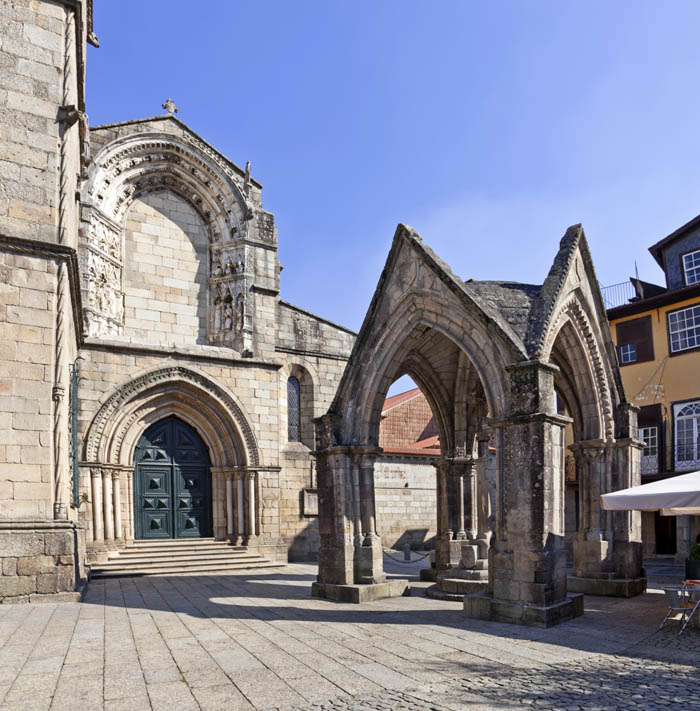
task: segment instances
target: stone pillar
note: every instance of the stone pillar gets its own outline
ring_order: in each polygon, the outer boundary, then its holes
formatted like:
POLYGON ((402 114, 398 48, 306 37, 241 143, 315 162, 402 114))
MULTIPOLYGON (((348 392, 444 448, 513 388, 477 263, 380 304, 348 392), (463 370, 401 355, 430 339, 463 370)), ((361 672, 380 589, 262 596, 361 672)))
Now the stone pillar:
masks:
POLYGON ((102 544, 104 541, 104 523, 102 499, 102 474, 100 468, 91 468, 92 499, 93 527, 93 540, 95 544, 102 544))
POLYGON ((376 458, 376 454, 359 452, 352 457, 352 465, 353 477, 357 471, 357 477, 360 482, 361 504, 362 544, 356 547, 355 554, 355 582, 362 584, 373 584, 385 582, 386 578, 383 569, 382 551, 381 540, 376 529, 376 518, 374 476, 374 465, 376 458))
POLYGON ((684 564, 690 553, 690 547, 692 543, 690 528, 690 515, 676 516, 676 531, 677 551, 674 559, 676 563, 680 563, 684 564))
POLYGON ((234 474, 235 475, 236 491, 236 500, 237 544, 243 544, 246 536, 245 523, 244 503, 245 499, 244 492, 244 475, 242 470, 237 469, 234 474))
POLYGON ((571 447, 575 453, 580 481, 580 504, 581 526, 574 544, 574 575, 569 578, 569 590, 593 594, 630 597, 646 590, 646 580, 643 576, 643 551, 641 537, 641 513, 637 511, 608 512, 602 509, 600 499, 602 494, 639 485, 641 481, 641 454, 644 443, 637 439, 637 408, 626 403, 619 407, 616 416, 616 440, 579 442, 571 447))
POLYGON ((232 472, 225 472, 226 492, 226 527, 227 537, 230 542, 234 536, 234 513, 233 490, 232 472))
POLYGON ((596 577, 611 573, 613 569, 611 541, 611 531, 607 524, 607 515, 600 507, 600 496, 610 490, 611 471, 610 450, 602 440, 596 440, 576 443, 570 447, 575 454, 581 495, 579 504, 580 526, 574 546, 574 576, 583 578, 596 577))
POLYGON ((474 460, 469 460, 464 463, 464 473, 463 477, 464 485, 464 492, 466 495, 466 511, 468 524, 465 524, 466 532, 470 541, 476 540, 478 531, 477 481, 476 478, 476 465, 474 460))
POLYGON ((455 538, 458 540, 467 540, 467 535, 465 521, 465 495, 467 492, 464 486, 469 487, 469 481, 465 482, 465 478, 462 467, 453 467, 454 487, 456 498, 456 519, 455 524, 456 533, 455 538))
POLYGON ((572 419, 554 414, 554 374, 559 370, 550 364, 538 361, 526 361, 508 367, 511 379, 511 407, 508 419, 490 422, 491 427, 500 429, 503 444, 499 517, 502 531, 491 548, 490 582, 493 595, 464 595, 465 616, 541 626, 550 626, 583 613, 583 597, 567 598, 563 508, 564 498, 564 431, 572 419))
POLYGON ((257 515, 256 477, 255 471, 246 471, 246 477, 247 481, 248 507, 247 513, 248 519, 248 539, 249 543, 253 540, 257 538, 258 532, 256 519, 257 515))
POLYGON ((487 474, 487 468, 489 452, 489 444, 490 438, 487 433, 482 433, 477 436, 478 458, 475 464, 475 493, 477 517, 477 538, 489 542, 492 534, 491 523, 492 510, 490 498, 490 493, 487 474))
POLYGON ((113 496, 114 518, 114 532, 115 538, 119 540, 123 539, 121 507, 120 482, 120 471, 115 469, 112 473, 113 496))
POLYGON ((135 537, 134 506, 133 477, 133 468, 126 471, 127 481, 127 508, 128 514, 127 518, 128 522, 129 540, 133 541, 135 537))
POLYGON ((447 570, 450 566, 450 543, 453 533, 450 528, 447 489, 447 478, 449 470, 449 463, 445 458, 441 458, 435 463, 436 473, 437 522, 437 534, 435 544, 435 562, 437 570, 447 570))
POLYGON ((318 494, 320 546, 319 551, 318 587, 312 589, 313 593, 321 596, 325 594, 326 586, 349 585, 354 583, 354 568, 355 548, 354 541, 356 530, 353 524, 355 517, 355 508, 352 501, 353 481, 351 458, 346 448, 338 447, 327 447, 316 452, 317 488, 318 494))
POLYGON ((104 522, 105 542, 112 542, 114 539, 114 526, 111 472, 107 469, 102 469, 103 501, 103 512, 104 522))

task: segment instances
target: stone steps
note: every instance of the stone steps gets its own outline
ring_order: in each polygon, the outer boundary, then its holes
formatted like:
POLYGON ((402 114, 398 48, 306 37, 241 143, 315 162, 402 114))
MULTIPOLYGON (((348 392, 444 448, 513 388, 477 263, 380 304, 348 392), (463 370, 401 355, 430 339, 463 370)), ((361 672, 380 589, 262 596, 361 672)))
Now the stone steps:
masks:
POLYGON ((232 573, 252 569, 279 567, 283 564, 269 560, 256 553, 248 551, 245 547, 232 546, 225 542, 212 539, 190 539, 192 540, 138 541, 129 545, 126 549, 112 554, 107 561, 93 566, 91 573, 92 579, 132 576, 232 573))

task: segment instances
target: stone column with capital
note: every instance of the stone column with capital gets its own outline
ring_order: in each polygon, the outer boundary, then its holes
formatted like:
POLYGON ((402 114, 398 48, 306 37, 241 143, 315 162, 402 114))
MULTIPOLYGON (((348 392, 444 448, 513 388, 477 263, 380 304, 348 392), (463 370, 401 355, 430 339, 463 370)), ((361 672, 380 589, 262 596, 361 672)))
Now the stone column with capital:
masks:
POLYGON ((133 476, 134 472, 131 468, 126 471, 127 487, 127 506, 128 536, 130 541, 133 541, 135 537, 134 510, 133 476))
POLYGON ((451 463, 447 458, 443 457, 436 462, 437 523, 437 533, 435 545, 435 561, 437 570, 446 570, 453 566, 453 558, 451 551, 454 532, 450 523, 449 488, 449 480, 451 469, 451 463))
POLYGON ((374 464, 376 460, 376 453, 367 453, 359 452, 352 457, 352 465, 353 475, 359 479, 361 499, 360 503, 362 530, 361 545, 355 547, 355 583, 372 584, 385 582, 386 578, 383 569, 382 551, 381 540, 377 532, 376 519, 374 476, 374 464))
POLYGON ((123 538, 122 519, 121 504, 120 481, 121 472, 118 470, 114 470, 111 472, 112 480, 112 492, 114 515, 114 533, 115 539, 122 540, 123 538))
POLYGON ((617 426, 618 439, 581 441, 570 446, 575 455, 580 484, 580 526, 574 545, 574 571, 568 582, 569 590, 583 593, 629 597, 644 591, 646 583, 643 573, 641 533, 641 513, 633 511, 610 512, 602 509, 600 496, 606 493, 638 485, 641 480, 641 454, 643 443, 636 438, 636 407, 625 404, 619 408, 617 426))
POLYGON ((235 540, 237 545, 244 545, 246 533, 245 524, 245 508, 244 471, 243 467, 234 469, 235 509, 236 535, 235 540))
POLYGON ((247 539, 248 545, 255 544, 259 533, 257 518, 257 496, 256 483, 257 479, 255 471, 246 470, 245 475, 245 484, 247 500, 246 514, 247 532, 247 539))
POLYGON ((112 493, 112 482, 111 471, 108 469, 102 469, 102 482, 103 512, 105 540, 108 544, 114 541, 114 523, 112 493))
POLYGON ((491 543, 492 529, 491 519, 492 515, 491 496, 487 473, 490 436, 485 432, 477 435, 477 444, 478 458, 475 464, 475 489, 477 528, 477 538, 491 543))
MULTIPOLYGON (((324 597, 329 586, 353 585, 355 581, 355 562, 356 538, 360 546, 365 538, 355 525, 356 509, 353 501, 354 479, 350 456, 345 448, 337 447, 326 447, 315 452, 316 460, 320 543, 317 585, 312 587, 312 593, 324 597)), ((359 471, 356 475, 359 483, 359 471)))
POLYGON ((500 532, 491 549, 489 586, 493 595, 464 595, 464 616, 548 627, 583 613, 583 598, 567 596, 566 571, 566 552, 564 544, 564 430, 573 420, 556 414, 554 400, 554 375, 559 369, 542 361, 525 361, 508 367, 511 383, 510 410, 506 419, 490 422, 491 428, 500 429, 499 442, 502 448, 501 467, 499 474, 500 532))
POLYGON ((229 471, 225 472, 226 490, 226 499, 225 503, 226 509, 226 531, 228 540, 233 542, 234 536, 234 507, 233 484, 233 473, 229 471))
POLYGON ((320 543, 317 581, 312 584, 312 595, 347 602, 361 602, 404 594, 408 584, 408 580, 386 579, 383 568, 381 539, 377 533, 374 491, 374 463, 380 448, 338 444, 339 418, 332 413, 314 420, 316 427, 316 450, 314 454, 316 461, 320 543))
POLYGON ((94 467, 90 469, 91 477, 92 499, 93 529, 93 543, 101 546, 104 542, 104 523, 102 499, 102 473, 99 467, 94 467))

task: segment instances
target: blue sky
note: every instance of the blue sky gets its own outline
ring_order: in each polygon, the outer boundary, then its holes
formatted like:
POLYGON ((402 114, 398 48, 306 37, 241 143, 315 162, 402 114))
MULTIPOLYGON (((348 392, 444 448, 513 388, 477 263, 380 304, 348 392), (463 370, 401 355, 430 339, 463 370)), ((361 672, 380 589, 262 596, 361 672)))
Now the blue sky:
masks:
POLYGON ((646 248, 700 212, 700 94, 697 89, 700 72, 700 2, 615 2, 422 0, 324 0, 270 1, 96 0, 94 25, 102 46, 88 51, 87 109, 92 125, 162 114, 161 102, 172 96, 180 110, 179 117, 236 163, 252 162, 253 175, 262 183, 265 207, 275 213, 278 226, 283 299, 358 330, 381 271, 397 222, 407 222, 461 277, 542 283, 567 225, 583 222, 602 285, 623 281, 633 274, 636 259, 642 279, 663 280, 646 248))

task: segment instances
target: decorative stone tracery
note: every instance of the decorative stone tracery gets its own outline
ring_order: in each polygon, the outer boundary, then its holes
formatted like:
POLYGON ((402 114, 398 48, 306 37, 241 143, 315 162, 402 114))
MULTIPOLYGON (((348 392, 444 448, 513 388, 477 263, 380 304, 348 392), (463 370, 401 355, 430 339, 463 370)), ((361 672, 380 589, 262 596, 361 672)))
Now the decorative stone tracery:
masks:
POLYGON ((87 336, 110 335, 122 335, 124 319, 123 265, 123 242, 122 231, 120 227, 94 210, 83 209, 83 226, 80 233, 81 290, 82 294, 84 323, 87 336))

